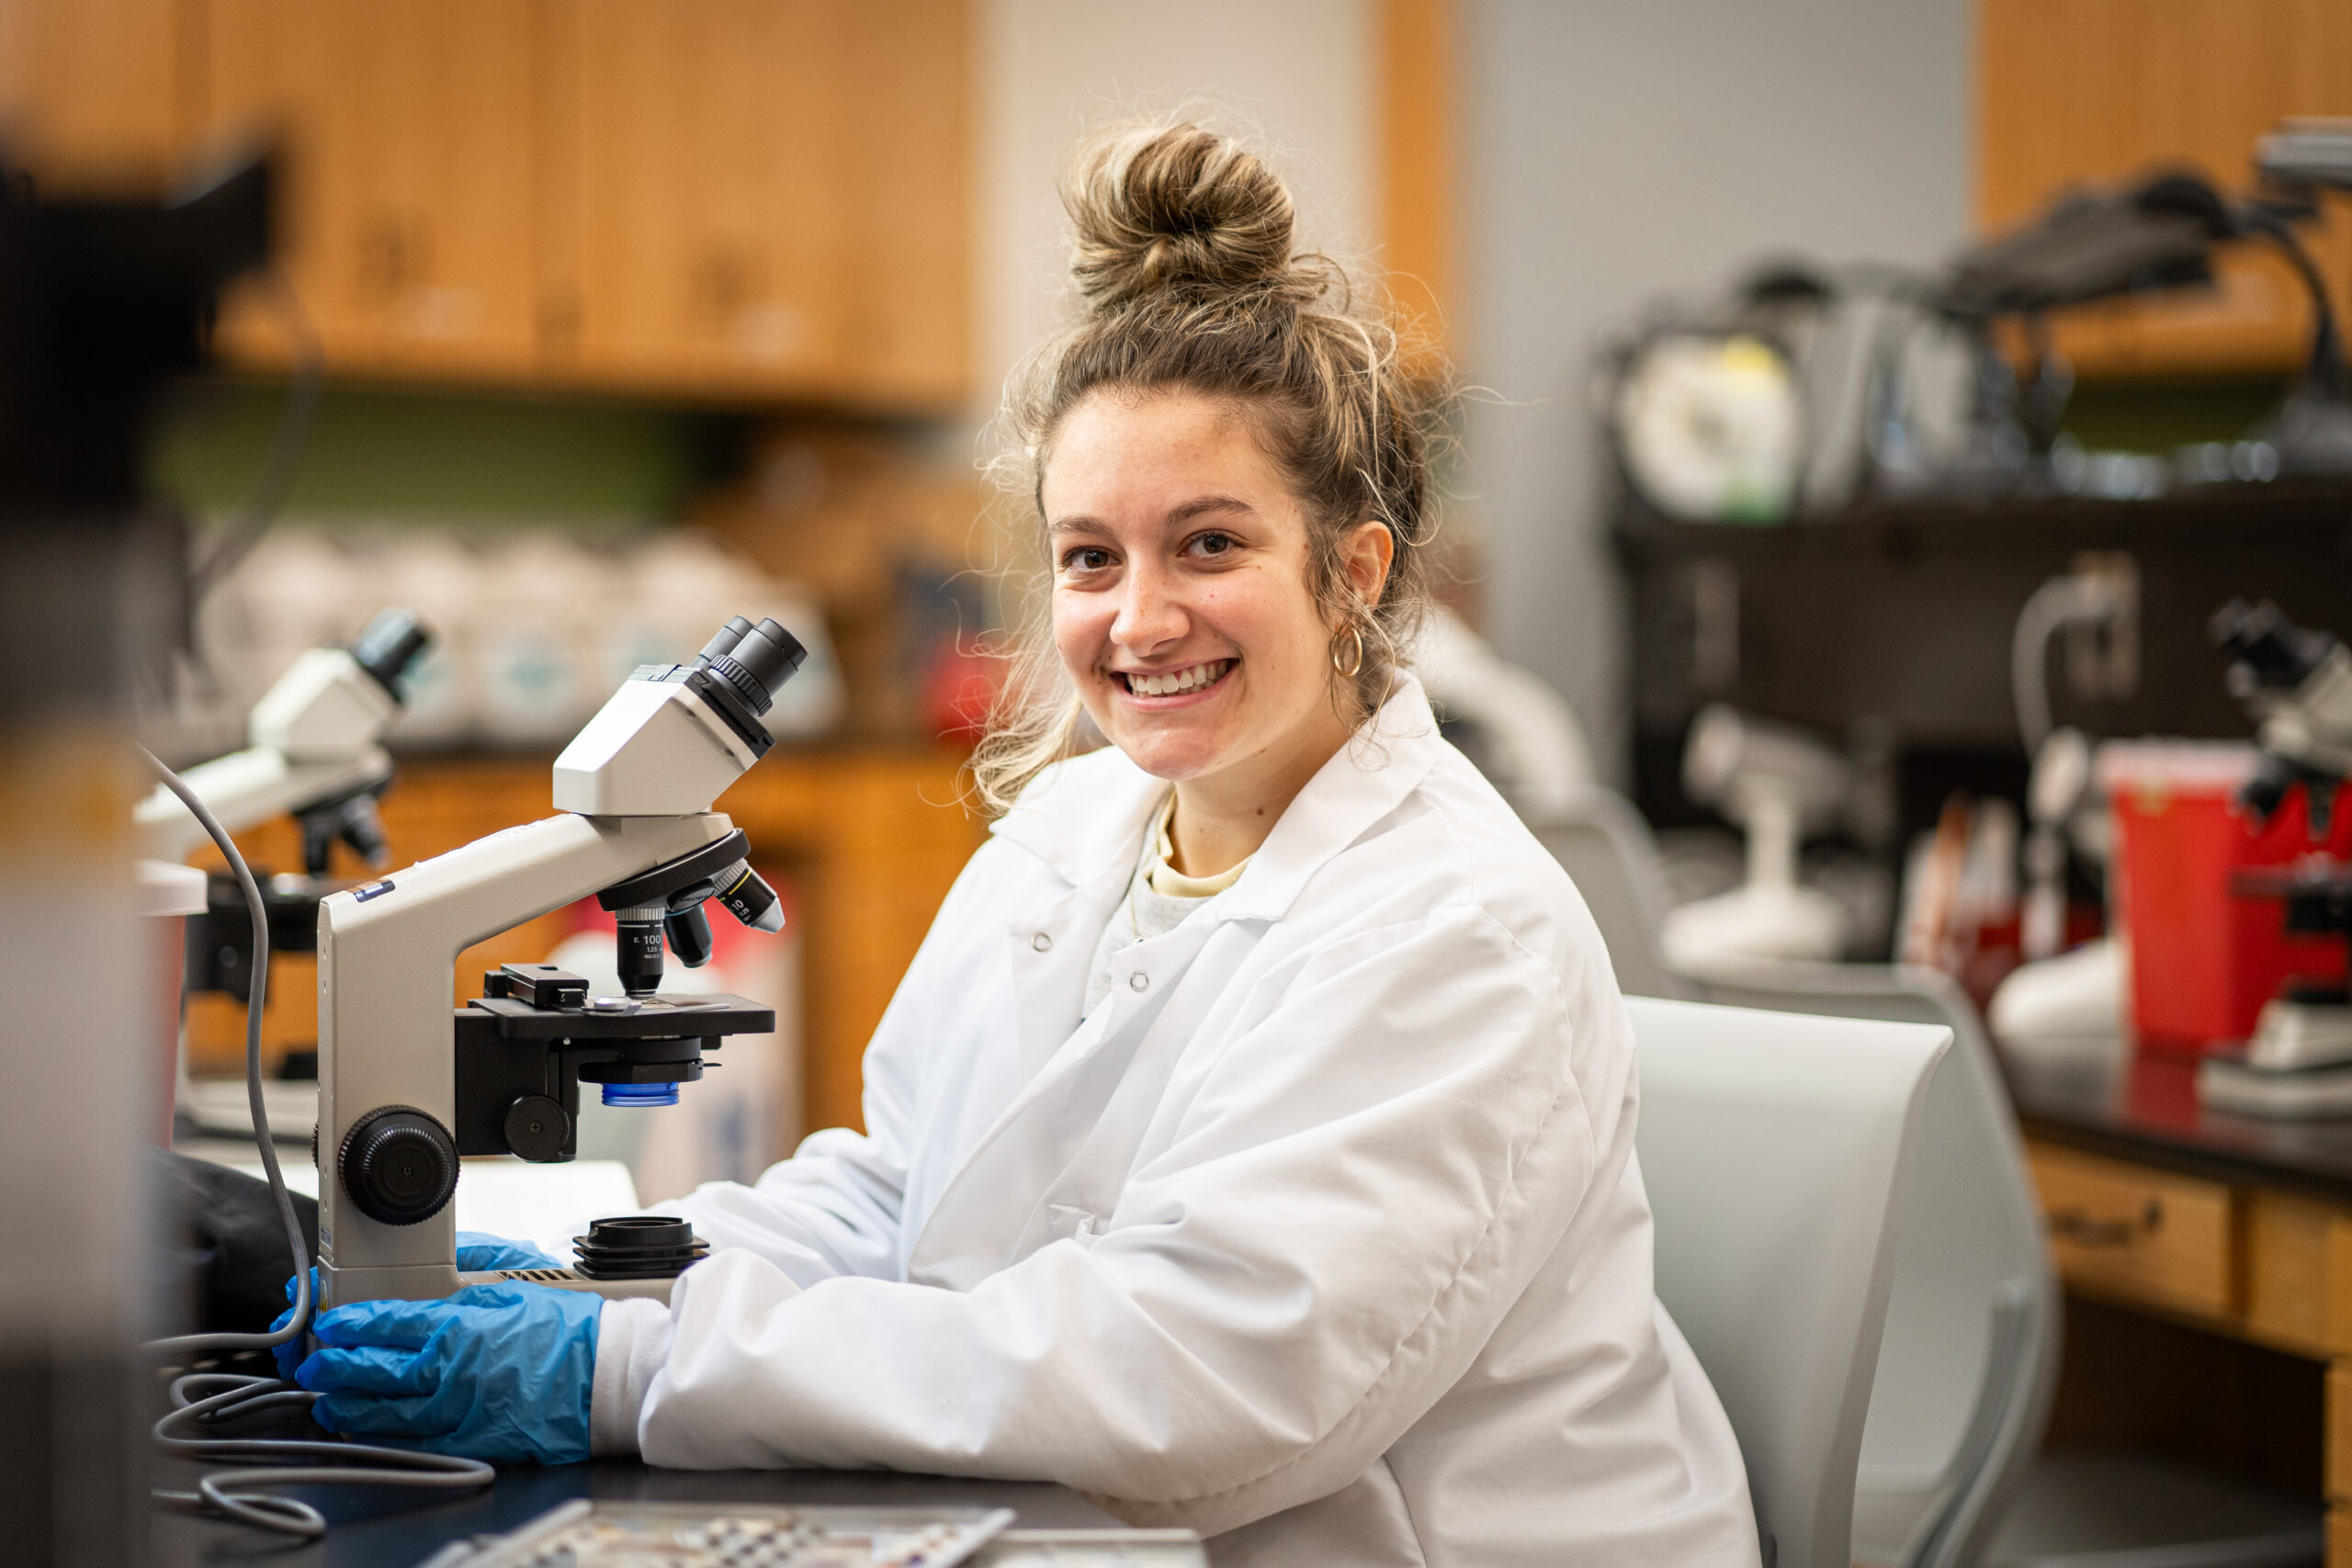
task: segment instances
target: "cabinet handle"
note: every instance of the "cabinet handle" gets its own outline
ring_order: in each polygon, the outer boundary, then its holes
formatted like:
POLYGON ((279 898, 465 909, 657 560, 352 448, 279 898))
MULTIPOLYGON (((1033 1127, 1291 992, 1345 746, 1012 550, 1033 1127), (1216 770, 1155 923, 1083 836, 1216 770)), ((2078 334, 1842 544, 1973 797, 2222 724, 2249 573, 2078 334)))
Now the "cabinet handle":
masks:
POLYGON ((404 228, 396 216, 383 212, 367 221, 360 231, 358 248, 359 288, 364 295, 377 299, 390 298, 406 286, 410 274, 409 249, 404 228))
POLYGON ((754 261, 741 245, 723 243, 707 247, 695 262, 689 284, 694 310, 722 330, 756 294, 754 261))
POLYGON ((2163 1208, 2160 1198, 2149 1197, 2137 1219, 2095 1219, 2079 1207, 2050 1211, 2045 1217, 2052 1235, 2087 1247, 2126 1246, 2143 1235, 2153 1235, 2162 1226, 2163 1208))
POLYGON ((385 210, 369 219, 360 230, 358 247, 359 283, 363 293, 387 301, 427 281, 432 272, 432 233, 425 220, 385 210))

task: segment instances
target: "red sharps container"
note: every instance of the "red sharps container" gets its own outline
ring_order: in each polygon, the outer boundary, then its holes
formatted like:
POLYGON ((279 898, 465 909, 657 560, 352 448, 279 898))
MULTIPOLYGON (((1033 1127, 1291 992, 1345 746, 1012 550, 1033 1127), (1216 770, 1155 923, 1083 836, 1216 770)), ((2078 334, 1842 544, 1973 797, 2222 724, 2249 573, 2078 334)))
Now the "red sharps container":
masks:
POLYGON ((2110 742, 2100 748, 2098 771, 2117 827, 2110 899, 2129 941, 2132 1011, 2142 1050, 2190 1055, 2237 1047, 2252 1033, 2262 1006, 2291 977, 2341 978, 2346 956, 2341 939, 2287 933, 2281 899, 2240 897, 2231 891, 2233 874, 2246 868, 2289 865, 2312 855, 2352 860, 2352 792, 2340 787, 2324 838, 2313 838, 2305 785, 2297 784, 2265 822, 2237 803, 2237 793, 2253 774, 2261 754, 2249 744, 2180 740, 2110 742))

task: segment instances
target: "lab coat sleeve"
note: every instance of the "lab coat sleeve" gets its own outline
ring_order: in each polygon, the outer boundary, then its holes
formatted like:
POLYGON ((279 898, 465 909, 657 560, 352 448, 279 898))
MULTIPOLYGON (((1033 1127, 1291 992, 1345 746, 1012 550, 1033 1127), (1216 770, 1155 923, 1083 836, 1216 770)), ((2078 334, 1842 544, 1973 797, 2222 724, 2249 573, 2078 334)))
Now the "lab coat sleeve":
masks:
POLYGON ((923 1057, 942 1035, 941 1021, 932 1015, 935 998, 956 994, 945 934, 989 916, 975 908, 991 844, 973 859, 949 894, 879 1025, 864 1058, 863 1134, 848 1128, 823 1129, 805 1139, 793 1157, 773 1166, 752 1185, 710 1182, 682 1199, 652 1206, 655 1212, 687 1217, 714 1251, 740 1247, 759 1256, 801 1286, 841 1274, 890 1277, 899 1274, 908 1141, 923 1057))
POLYGON ((1629 1053, 1624 1016, 1604 972, 1565 978, 1481 909, 1466 906, 1338 940, 1303 960, 1253 1021, 1221 1042, 1195 1040, 1162 1111, 1181 1119, 1164 1151, 1133 1172, 1100 1226, 1047 1244, 965 1292, 874 1280, 834 1278, 804 1289, 756 1256, 716 1257, 680 1280, 669 1359, 650 1391, 639 1437, 649 1461, 682 1467, 865 1467, 1058 1481, 1091 1494, 1126 1519, 1220 1531, 1335 1491, 1358 1477, 1459 1378, 1566 1230, 1596 1171, 1593 1129, 1568 1064, 1581 1031, 1629 1053))

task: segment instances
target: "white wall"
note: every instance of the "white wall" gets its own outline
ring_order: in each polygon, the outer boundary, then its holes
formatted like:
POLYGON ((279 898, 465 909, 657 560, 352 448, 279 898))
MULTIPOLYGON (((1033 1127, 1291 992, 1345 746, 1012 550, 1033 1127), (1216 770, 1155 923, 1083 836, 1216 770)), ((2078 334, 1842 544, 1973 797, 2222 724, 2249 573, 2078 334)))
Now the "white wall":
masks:
POLYGON ((1073 142, 1090 126, 1129 113, 1182 109, 1227 129, 1252 131, 1272 147, 1299 206, 1305 242, 1361 249, 1369 240, 1375 204, 1373 0, 985 0, 980 11, 980 121, 983 130, 976 231, 980 310, 977 336, 978 417, 991 413, 1006 369, 1057 323, 1066 258, 1056 184, 1073 142))
POLYGON ((1599 459, 1584 388, 1590 346, 1657 294, 1721 288, 1748 258, 1801 250, 1827 259, 1932 260, 1961 237, 1967 207, 1971 37, 1968 0, 1465 0, 1465 285, 1458 350, 1468 376, 1510 401, 1472 412, 1465 477, 1487 537, 1487 626, 1504 652, 1548 678, 1576 703, 1606 770, 1622 769, 1625 693, 1621 600, 1599 514, 1599 459))

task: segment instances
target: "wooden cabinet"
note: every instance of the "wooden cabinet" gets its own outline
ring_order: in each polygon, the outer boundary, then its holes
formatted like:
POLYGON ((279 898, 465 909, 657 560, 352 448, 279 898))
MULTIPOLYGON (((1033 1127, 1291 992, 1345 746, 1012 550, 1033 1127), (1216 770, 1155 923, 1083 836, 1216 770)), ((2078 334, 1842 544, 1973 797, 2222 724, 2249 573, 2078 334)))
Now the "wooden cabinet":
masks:
MULTIPOLYGON (((968 389, 969 0, 0 0, 0 110, 38 160, 76 175, 150 181, 238 141, 273 140, 288 161, 281 258, 323 343, 331 372, 355 377, 621 389, 745 401, 788 400, 911 412, 956 406, 968 389)), ((231 313, 224 340, 236 359, 274 367, 288 358, 285 329, 247 299, 231 313)))
POLYGON ((174 173, 187 128, 186 86, 176 46, 175 0, 0 0, 0 128, 9 157, 28 164, 49 184, 101 187, 120 185, 153 187, 174 173))
POLYGON ((2029 1152, 2059 1269, 2071 1286, 2151 1302, 2204 1316, 2223 1317, 2237 1309, 2233 1201, 2228 1187, 2060 1148, 2036 1145, 2029 1152))
POLYGON ((967 126, 971 116, 971 8, 966 0, 899 0, 851 7, 846 44, 856 96, 846 107, 853 131, 844 144, 845 218, 853 265, 845 287, 845 377, 855 397, 876 405, 952 407, 968 395, 971 290, 963 285, 971 237, 967 126))
MULTIPOLYGON (((520 378, 531 371, 538 288, 534 264, 534 37, 532 0, 206 0, 199 45, 203 141, 218 143, 263 133, 287 150, 282 260, 334 367, 371 373, 520 378)), ((247 305, 232 321, 229 343, 246 360, 279 364, 288 353, 283 327, 247 305)))
MULTIPOLYGON (((2227 190, 2252 186, 2254 141, 2289 116, 2352 116, 2352 5, 2344 0, 1979 0, 1975 217, 1986 232, 2025 220, 2071 186, 2127 179, 2154 166, 2189 164, 2227 190)), ((2105 303, 2071 311, 2056 323, 2056 342, 2081 373, 2096 377, 2288 372, 2303 363, 2311 331, 2307 295, 2285 263, 2268 251, 2241 244, 2222 256, 2215 290, 2141 302, 2105 303)), ((2352 305, 2352 201, 2331 197, 2324 221, 2305 231, 2342 314, 2352 305)))
POLYGON ((591 379, 717 389, 753 387, 793 392, 821 390, 842 377, 842 299, 850 266, 845 220, 845 7, 821 0, 577 0, 560 9, 549 36, 548 183, 570 243, 554 245, 562 277, 550 302, 549 354, 591 379))

